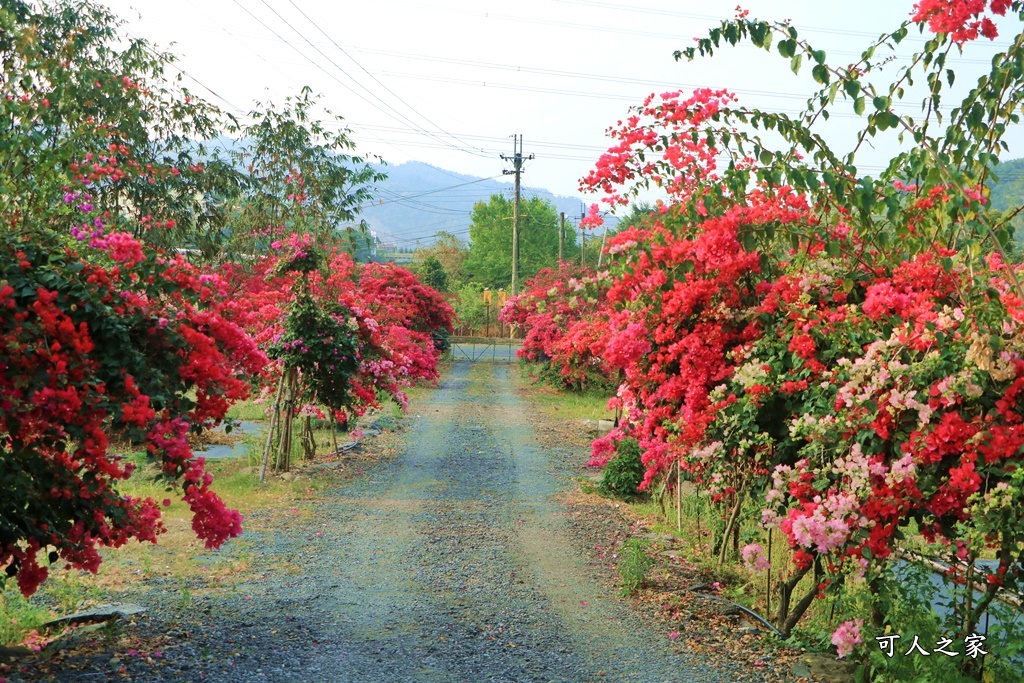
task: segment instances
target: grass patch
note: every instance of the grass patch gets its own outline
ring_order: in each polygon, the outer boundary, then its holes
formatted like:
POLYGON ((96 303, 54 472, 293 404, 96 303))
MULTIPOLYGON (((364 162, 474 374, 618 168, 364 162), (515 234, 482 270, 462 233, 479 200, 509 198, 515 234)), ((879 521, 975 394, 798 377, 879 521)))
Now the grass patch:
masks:
MULTIPOLYGON (((104 561, 97 575, 77 570, 65 570, 61 562, 50 567, 50 577, 33 597, 25 599, 11 580, 0 591, 0 645, 13 645, 23 642, 28 634, 45 622, 103 602, 144 600, 146 592, 171 590, 178 598, 180 607, 186 607, 205 592, 233 589, 255 563, 245 533, 218 551, 207 550, 192 529, 192 511, 180 500, 181 492, 156 479, 157 471, 140 445, 123 440, 116 443, 116 452, 128 458, 138 466, 132 478, 118 485, 120 494, 171 502, 162 509, 165 530, 156 545, 131 541, 118 549, 99 549, 104 561), (160 583, 150 583, 145 579, 163 579, 160 583)), ((236 433, 241 442, 237 451, 240 457, 207 460, 206 469, 214 478, 213 487, 229 508, 241 511, 244 531, 272 530, 285 514, 289 522, 304 523, 314 518, 315 502, 333 481, 321 476, 288 481, 270 475, 262 485, 258 479, 266 441, 266 430, 244 434, 236 433)), ((324 420, 313 420, 317 458, 333 452, 330 423, 324 420)), ((262 407, 249 401, 234 405, 229 413, 230 419, 267 422, 262 407)), ((292 464, 301 467, 305 462, 300 438, 302 419, 295 419, 292 464)), ((401 417, 399 405, 387 400, 379 411, 365 417, 367 422, 382 416, 401 417)), ((417 387, 409 392, 414 399, 429 400, 430 387, 417 387)), ((336 432, 339 446, 350 441, 350 433, 336 432)), ((273 473, 273 453, 268 471, 273 473)))
POLYGON ((591 391, 578 393, 559 390, 539 381, 535 381, 528 374, 529 366, 525 366, 522 372, 511 372, 513 383, 517 390, 526 394, 539 411, 553 417, 564 420, 585 419, 599 420, 603 419, 614 420, 615 412, 607 409, 607 403, 613 394, 601 391, 591 391))
MULTIPOLYGON (((167 530, 156 545, 131 541, 118 549, 101 549, 103 563, 97 576, 79 570, 64 570, 59 564, 51 566, 50 577, 39 591, 29 599, 23 598, 12 581, 0 593, 0 645, 17 644, 44 622, 103 601, 118 600, 118 593, 131 590, 135 593, 164 589, 142 583, 141 579, 162 578, 174 585, 183 605, 193 599, 200 590, 185 583, 188 578, 204 577, 211 587, 217 582, 228 588, 249 568, 250 562, 245 536, 231 540, 221 551, 209 551, 197 538, 191 526, 192 513, 177 491, 154 479, 155 469, 148 465, 140 467, 132 478, 119 486, 122 494, 171 501, 170 507, 163 508, 163 522, 167 530)), ((259 530, 264 513, 286 513, 296 520, 313 517, 313 501, 330 483, 319 479, 288 481, 271 477, 263 484, 258 483, 258 473, 244 458, 208 461, 207 469, 214 477, 213 487, 229 508, 238 509, 246 519, 242 525, 247 530, 259 530)), ((140 452, 133 457, 141 461, 143 457, 140 452)))
POLYGON ((27 600, 22 596, 13 582, 9 582, 0 593, 0 646, 8 646, 20 643, 27 632, 36 629, 51 618, 51 612, 34 601, 27 600))
POLYGON ((232 420, 249 421, 264 421, 268 420, 266 410, 273 404, 264 403, 256 404, 251 398, 247 400, 238 402, 232 405, 227 412, 227 417, 232 420))

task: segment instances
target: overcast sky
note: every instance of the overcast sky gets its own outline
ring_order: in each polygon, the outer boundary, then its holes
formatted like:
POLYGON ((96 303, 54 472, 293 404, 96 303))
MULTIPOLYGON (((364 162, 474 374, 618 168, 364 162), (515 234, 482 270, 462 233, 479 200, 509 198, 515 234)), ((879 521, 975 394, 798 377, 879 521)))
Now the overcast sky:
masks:
MULTIPOLYGON (((525 152, 537 157, 527 165, 523 183, 568 195, 576 194, 578 182, 609 143, 604 132, 649 93, 698 86, 727 87, 740 94, 740 104, 793 112, 801 108, 814 85, 808 72, 794 77, 785 60, 751 48, 727 49, 712 59, 675 63, 672 52, 688 46, 718 21, 735 15, 735 1, 601 0, 522 0, 512 3, 489 0, 176 0, 108 0, 107 4, 127 21, 128 30, 180 55, 186 85, 229 111, 248 112, 256 101, 280 101, 306 84, 324 95, 326 106, 347 118, 362 152, 377 154, 390 163, 418 160, 458 173, 499 177, 504 164, 498 155, 512 153, 511 134, 523 134, 525 152)), ((895 28, 912 10, 912 1, 864 0, 860 2, 752 0, 743 4, 757 18, 788 19, 827 53, 830 64, 850 64, 873 37, 895 28)), ((998 40, 966 47, 957 85, 964 84, 1020 29, 1003 21, 998 40)), ((832 140, 842 149, 856 124, 849 104, 836 105, 845 115, 833 120, 832 140)), ((896 148, 891 139, 866 152, 861 170, 875 171, 896 148)), ((1014 131, 1011 157, 1024 154, 1019 134, 1014 131)), ((910 48, 923 44, 915 29, 910 48)))

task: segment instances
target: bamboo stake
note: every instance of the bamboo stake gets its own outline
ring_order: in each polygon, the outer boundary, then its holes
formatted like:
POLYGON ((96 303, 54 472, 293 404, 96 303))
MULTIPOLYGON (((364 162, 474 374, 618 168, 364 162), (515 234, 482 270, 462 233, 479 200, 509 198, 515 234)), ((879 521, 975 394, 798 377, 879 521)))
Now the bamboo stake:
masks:
POLYGON ((698 544, 699 546, 702 542, 701 517, 700 498, 700 489, 698 485, 696 489, 695 507, 696 511, 696 520, 698 544))
POLYGON ((278 455, 275 471, 280 472, 288 472, 290 468, 290 459, 293 436, 293 428, 295 405, 295 391, 297 382, 296 369, 290 368, 288 374, 287 385, 288 389, 282 425, 281 438, 279 442, 278 455))
POLYGON ((770 616, 771 612, 771 581, 772 557, 772 528, 768 528, 768 548, 767 552, 768 558, 768 563, 766 581, 766 608, 765 613, 770 616))
POLYGON ((676 489, 677 499, 676 503, 677 519, 677 531, 681 531, 681 521, 682 517, 681 510, 681 497, 682 493, 681 488, 681 466, 679 461, 677 459, 676 466, 676 489))
POLYGON ((275 426, 280 410, 280 401, 284 383, 285 372, 283 372, 278 385, 268 436, 267 442, 264 453, 260 477, 260 483, 264 483, 275 426))

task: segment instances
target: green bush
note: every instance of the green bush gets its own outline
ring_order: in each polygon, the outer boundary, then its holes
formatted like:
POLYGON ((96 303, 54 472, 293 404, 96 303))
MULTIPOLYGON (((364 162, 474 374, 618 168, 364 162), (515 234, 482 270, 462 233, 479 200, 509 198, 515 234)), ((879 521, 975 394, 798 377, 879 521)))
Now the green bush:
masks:
POLYGON ((641 460, 641 450, 636 438, 626 438, 618 442, 616 449, 617 456, 606 464, 602 477, 598 483, 598 489, 602 494, 622 498, 631 498, 639 495, 637 488, 643 480, 645 468, 641 460))

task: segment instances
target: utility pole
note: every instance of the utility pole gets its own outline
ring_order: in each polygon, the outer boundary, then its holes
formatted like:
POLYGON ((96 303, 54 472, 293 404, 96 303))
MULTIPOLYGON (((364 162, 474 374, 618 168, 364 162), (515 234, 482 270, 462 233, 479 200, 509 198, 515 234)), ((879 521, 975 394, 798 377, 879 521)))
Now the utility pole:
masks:
POLYGON ((580 225, 581 235, 581 267, 585 267, 585 226, 582 222, 586 215, 586 205, 581 203, 580 225))
POLYGON ((560 212, 559 217, 559 237, 558 264, 560 268, 563 261, 565 231, 565 216, 564 212, 560 212))
MULTIPOLYGON (((514 153, 512 157, 501 155, 502 160, 513 160, 513 170, 503 170, 503 175, 514 175, 514 202, 512 252, 512 277, 511 284, 512 296, 516 296, 518 292, 519 244, 521 189, 520 180, 524 158, 522 154, 522 135, 513 135, 514 145, 514 153)), ((532 153, 526 160, 534 159, 532 153)))

